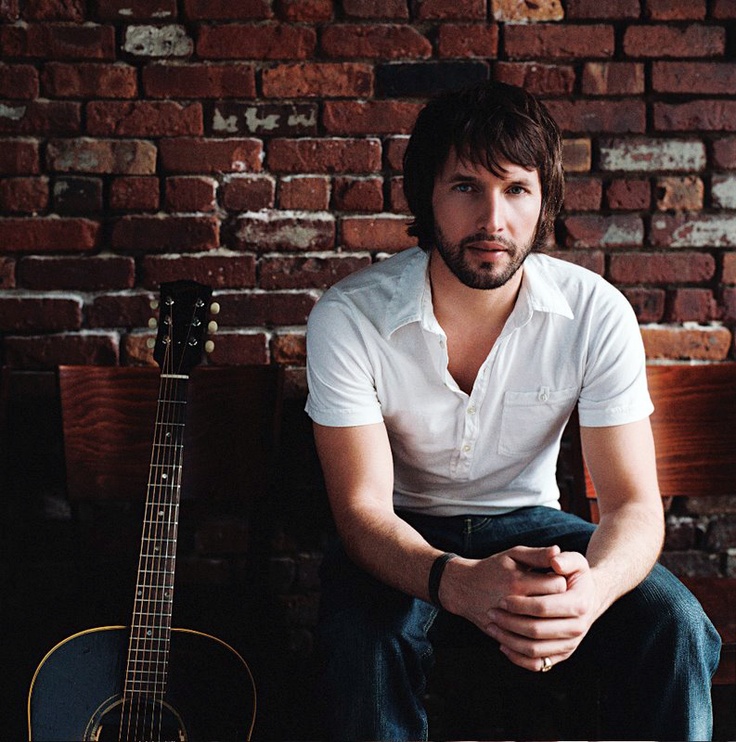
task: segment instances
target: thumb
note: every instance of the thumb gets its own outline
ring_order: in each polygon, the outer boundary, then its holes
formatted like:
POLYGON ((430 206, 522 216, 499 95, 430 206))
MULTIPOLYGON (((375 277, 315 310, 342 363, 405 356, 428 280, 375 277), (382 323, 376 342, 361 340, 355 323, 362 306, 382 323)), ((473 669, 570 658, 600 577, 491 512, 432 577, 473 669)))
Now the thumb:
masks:
POLYGON ((551 569, 553 560, 561 554, 561 550, 557 545, 545 547, 530 547, 520 546, 514 547, 506 553, 518 566, 528 569, 535 570, 547 570, 551 569))
POLYGON ((589 569, 589 564, 584 555, 578 552, 561 552, 551 558, 550 565, 554 572, 560 575, 568 577, 589 569))

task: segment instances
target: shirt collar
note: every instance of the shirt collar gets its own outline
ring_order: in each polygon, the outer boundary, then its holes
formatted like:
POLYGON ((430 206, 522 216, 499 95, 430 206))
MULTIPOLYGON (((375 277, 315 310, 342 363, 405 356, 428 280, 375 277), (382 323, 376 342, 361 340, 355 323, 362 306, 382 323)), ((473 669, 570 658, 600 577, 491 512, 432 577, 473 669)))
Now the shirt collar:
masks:
MULTIPOLYGON (((393 293, 386 305, 386 311, 382 319, 380 330, 384 336, 388 337, 402 326, 419 321, 430 314, 431 304, 431 290, 428 278, 429 254, 418 247, 407 251, 404 263, 393 284, 393 293)), ((528 256, 524 264, 524 272, 521 288, 512 317, 516 314, 518 326, 530 320, 533 311, 558 314, 572 320, 575 316, 569 303, 557 283, 555 274, 545 256, 534 253, 528 256)))

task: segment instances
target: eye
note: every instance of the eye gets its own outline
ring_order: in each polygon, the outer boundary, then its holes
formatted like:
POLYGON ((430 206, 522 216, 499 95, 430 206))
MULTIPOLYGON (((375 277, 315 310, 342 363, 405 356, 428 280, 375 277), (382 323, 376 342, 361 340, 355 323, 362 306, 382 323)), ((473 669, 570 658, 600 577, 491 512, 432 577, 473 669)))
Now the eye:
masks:
POLYGON ((464 193, 471 193, 473 190, 473 186, 469 183, 462 182, 460 183, 456 183, 452 188, 452 190, 457 192, 464 193))
POLYGON ((528 192, 526 188, 523 186, 517 184, 509 187, 507 192, 513 195, 521 195, 528 192))

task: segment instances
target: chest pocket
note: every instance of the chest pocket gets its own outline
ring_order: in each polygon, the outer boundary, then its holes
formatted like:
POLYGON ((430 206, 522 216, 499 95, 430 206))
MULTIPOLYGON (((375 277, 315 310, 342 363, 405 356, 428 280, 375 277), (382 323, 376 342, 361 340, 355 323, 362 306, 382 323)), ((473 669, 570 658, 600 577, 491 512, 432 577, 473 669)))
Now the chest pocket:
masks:
POLYGON ((578 388, 555 390, 546 387, 542 387, 536 391, 525 392, 507 391, 504 395, 498 451, 500 455, 509 456, 538 453, 556 440, 567 421, 577 401, 578 388))

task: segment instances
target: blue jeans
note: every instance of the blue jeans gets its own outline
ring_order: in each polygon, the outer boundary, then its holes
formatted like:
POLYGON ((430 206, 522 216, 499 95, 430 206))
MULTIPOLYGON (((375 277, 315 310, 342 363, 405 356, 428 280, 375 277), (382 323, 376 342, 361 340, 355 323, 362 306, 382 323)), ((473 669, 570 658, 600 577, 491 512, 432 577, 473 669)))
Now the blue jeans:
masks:
MULTIPOLYGON (((572 657, 546 674, 525 672, 534 683, 534 693, 540 693, 540 682, 554 683, 556 672, 582 684, 595 676, 600 688, 600 738, 624 740, 709 740, 712 733, 710 682, 718 663, 721 640, 697 601, 672 574, 658 565, 636 589, 619 599, 593 626, 572 657)), ((427 740, 428 719, 422 701, 433 660, 432 627, 439 612, 434 606, 387 586, 355 566, 337 541, 326 555, 323 565, 319 632, 325 663, 325 699, 328 733, 333 740, 427 740)), ((478 559, 518 545, 539 547, 557 543, 562 549, 584 553, 594 526, 576 516, 546 507, 532 507, 493 517, 478 516, 436 517, 399 513, 435 547, 478 559)), ((479 642, 494 642, 476 629, 479 642)), ((508 671, 518 673, 520 669, 508 662, 508 671)))

